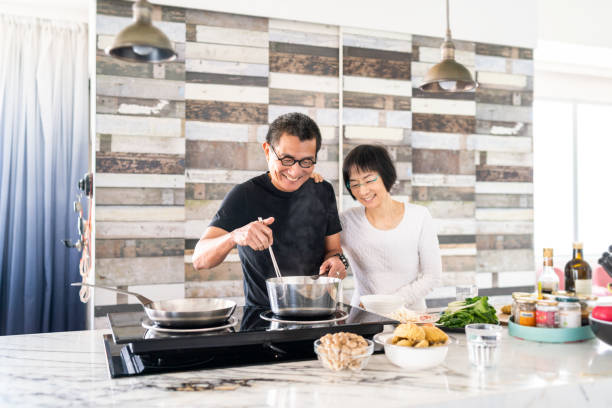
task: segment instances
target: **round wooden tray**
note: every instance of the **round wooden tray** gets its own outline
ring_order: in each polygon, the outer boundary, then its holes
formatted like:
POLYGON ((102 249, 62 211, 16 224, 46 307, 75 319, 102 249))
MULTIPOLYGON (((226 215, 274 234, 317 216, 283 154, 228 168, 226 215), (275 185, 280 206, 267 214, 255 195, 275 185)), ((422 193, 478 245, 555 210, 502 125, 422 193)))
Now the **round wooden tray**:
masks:
POLYGON ((583 326, 576 328, 548 328, 524 326, 515 324, 510 317, 508 321, 508 326, 509 334, 515 337, 531 341, 553 343, 564 343, 582 341, 594 338, 590 325, 583 326))

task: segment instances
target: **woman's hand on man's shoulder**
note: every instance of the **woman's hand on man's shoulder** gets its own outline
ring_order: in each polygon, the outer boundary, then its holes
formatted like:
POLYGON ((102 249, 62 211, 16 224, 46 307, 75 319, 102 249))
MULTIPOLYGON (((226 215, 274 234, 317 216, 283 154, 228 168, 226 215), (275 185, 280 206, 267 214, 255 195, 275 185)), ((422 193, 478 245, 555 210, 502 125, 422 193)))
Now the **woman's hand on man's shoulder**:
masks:
POLYGON ((314 172, 313 172, 310 177, 316 183, 320 183, 324 181, 324 180, 323 176, 318 173, 314 172))

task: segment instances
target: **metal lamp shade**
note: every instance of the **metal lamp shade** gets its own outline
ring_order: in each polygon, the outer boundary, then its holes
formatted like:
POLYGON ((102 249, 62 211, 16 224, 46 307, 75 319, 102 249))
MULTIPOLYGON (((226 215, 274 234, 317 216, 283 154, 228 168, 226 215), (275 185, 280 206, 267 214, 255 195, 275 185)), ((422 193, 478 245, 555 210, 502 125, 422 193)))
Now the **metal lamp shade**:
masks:
POLYGON ((138 0, 133 6, 134 23, 123 29, 116 37, 112 45, 105 50, 106 54, 116 58, 132 62, 147 62, 154 63, 172 61, 177 57, 172 43, 162 31, 153 26, 151 19, 152 6, 145 0, 138 0))
POLYGON ((472 79, 471 72, 461 64, 457 63, 454 59, 446 59, 435 65, 428 71, 423 82, 420 87, 421 90, 428 92, 461 92, 473 90, 477 87, 477 83, 472 79))
POLYGON ((137 22, 122 30, 116 37, 114 43, 106 49, 106 53, 111 56, 121 59, 133 62, 153 62, 151 63, 172 61, 176 58, 176 54, 170 41, 161 31, 150 24, 137 22))
POLYGON ((467 69, 461 64, 455 61, 455 47, 452 41, 450 28, 449 7, 449 1, 446 0, 446 31, 445 38, 440 48, 441 52, 441 62, 435 65, 428 70, 423 82, 419 87, 422 91, 429 92, 461 92, 470 91, 474 89, 478 86, 467 69))

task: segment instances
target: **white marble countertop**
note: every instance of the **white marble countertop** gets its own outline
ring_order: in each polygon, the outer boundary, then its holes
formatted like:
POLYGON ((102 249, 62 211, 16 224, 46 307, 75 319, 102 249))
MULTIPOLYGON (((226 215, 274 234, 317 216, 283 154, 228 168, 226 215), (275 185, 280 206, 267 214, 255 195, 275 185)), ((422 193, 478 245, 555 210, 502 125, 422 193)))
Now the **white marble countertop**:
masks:
POLYGON ((375 403, 385 408, 409 406, 497 407, 612 407, 612 348, 597 340, 571 344, 548 344, 528 342, 510 337, 505 329, 500 366, 481 372, 469 365, 464 335, 454 335, 459 343, 451 345, 445 364, 426 372, 407 372, 390 364, 384 354, 374 355, 361 373, 333 373, 324 369, 318 360, 302 362, 263 365, 115 379, 109 377, 102 337, 105 330, 0 337, 0 405, 13 406, 104 406, 179 406, 250 407, 372 407, 375 403), (190 386, 196 391, 183 391, 184 386, 190 386))

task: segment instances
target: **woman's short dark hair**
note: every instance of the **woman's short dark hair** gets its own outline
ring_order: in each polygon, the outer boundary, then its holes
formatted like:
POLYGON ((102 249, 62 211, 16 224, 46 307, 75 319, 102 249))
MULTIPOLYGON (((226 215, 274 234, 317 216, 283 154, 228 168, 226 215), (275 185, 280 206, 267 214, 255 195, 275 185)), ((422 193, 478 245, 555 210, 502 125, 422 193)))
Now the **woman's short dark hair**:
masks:
POLYGON ((304 141, 316 139, 316 152, 317 154, 321 146, 321 135, 318 125, 308 116, 298 112, 291 112, 277 117, 270 125, 266 138, 266 142, 273 146, 277 146, 282 135, 286 133, 287 134, 298 137, 300 141, 304 141))
POLYGON ((352 198, 355 199, 349 187, 350 172, 353 168, 362 172, 369 171, 374 171, 379 174, 387 191, 389 192, 397 179, 396 169, 387 150, 382 146, 365 144, 357 146, 350 151, 344 160, 343 169, 343 178, 347 189, 352 198))

